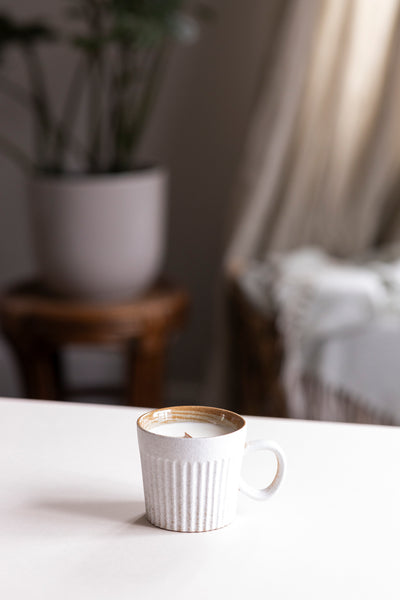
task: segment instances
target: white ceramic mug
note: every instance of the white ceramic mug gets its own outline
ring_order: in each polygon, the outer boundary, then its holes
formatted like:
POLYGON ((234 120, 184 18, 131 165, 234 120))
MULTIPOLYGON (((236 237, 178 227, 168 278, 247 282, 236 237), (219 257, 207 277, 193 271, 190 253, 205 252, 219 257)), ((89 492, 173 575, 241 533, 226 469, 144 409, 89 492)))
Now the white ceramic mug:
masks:
POLYGON ((197 406, 182 406, 153 410, 139 417, 137 424, 147 518, 153 524, 164 529, 186 532, 203 532, 223 527, 232 522, 236 514, 238 488, 253 499, 265 500, 275 493, 282 481, 285 467, 283 451, 273 441, 257 440, 246 443, 246 423, 243 417, 225 409, 197 406), (277 469, 273 481, 264 489, 257 489, 246 483, 240 475, 243 453, 254 450, 270 450, 276 455, 277 469))

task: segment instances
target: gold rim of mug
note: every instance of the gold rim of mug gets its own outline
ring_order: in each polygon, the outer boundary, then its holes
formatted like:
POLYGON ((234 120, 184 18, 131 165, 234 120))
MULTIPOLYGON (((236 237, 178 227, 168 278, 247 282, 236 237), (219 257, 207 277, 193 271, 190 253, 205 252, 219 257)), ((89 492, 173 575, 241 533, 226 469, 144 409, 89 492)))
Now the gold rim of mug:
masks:
POLYGON ((220 408, 203 406, 189 405, 187 406, 175 406, 155 409, 145 413, 137 419, 137 425, 142 430, 151 433, 153 428, 157 425, 189 420, 217 424, 228 422, 235 428, 232 432, 228 432, 226 435, 242 429, 246 424, 245 419, 235 412, 220 408))

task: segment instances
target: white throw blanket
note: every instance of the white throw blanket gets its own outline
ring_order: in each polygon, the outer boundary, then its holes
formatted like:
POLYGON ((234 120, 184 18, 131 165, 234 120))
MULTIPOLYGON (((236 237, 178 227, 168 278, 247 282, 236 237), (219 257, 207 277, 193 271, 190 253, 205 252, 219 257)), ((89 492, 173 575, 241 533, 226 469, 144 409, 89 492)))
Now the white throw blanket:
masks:
POLYGON ((354 263, 335 260, 316 248, 306 248, 286 254, 273 255, 267 263, 255 263, 242 274, 241 284, 248 297, 262 310, 268 313, 273 309, 277 310, 279 327, 284 338, 285 348, 284 380, 289 401, 289 412, 292 417, 304 418, 306 414, 306 401, 301 386, 302 373, 312 374, 322 383, 338 391, 346 393, 364 403, 366 407, 389 416, 394 421, 400 423, 400 257, 399 249, 391 250, 387 256, 354 263))

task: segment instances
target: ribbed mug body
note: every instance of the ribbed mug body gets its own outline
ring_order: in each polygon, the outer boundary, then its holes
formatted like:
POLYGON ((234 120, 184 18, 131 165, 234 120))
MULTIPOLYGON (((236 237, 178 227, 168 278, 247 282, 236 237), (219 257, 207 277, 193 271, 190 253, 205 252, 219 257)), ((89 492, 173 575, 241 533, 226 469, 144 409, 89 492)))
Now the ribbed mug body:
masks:
POLYGON ((141 459, 147 519, 153 524, 164 529, 185 532, 201 532, 221 528, 232 522, 235 518, 240 475, 245 443, 246 434, 245 427, 224 435, 208 438, 185 439, 163 436, 138 428, 138 436, 141 459))

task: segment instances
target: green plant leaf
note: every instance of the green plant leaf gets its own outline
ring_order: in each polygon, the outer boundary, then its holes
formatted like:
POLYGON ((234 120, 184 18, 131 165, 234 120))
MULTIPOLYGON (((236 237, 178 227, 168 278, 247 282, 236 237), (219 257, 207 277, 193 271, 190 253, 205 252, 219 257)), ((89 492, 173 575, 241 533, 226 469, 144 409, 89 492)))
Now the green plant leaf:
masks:
POLYGON ((182 0, 110 0, 109 5, 111 11, 136 15, 141 17, 154 19, 160 22, 164 21, 174 12, 178 11, 185 2, 182 0))
POLYGON ((145 48, 153 47, 159 44, 164 38, 166 34, 166 27, 161 24, 156 20, 133 15, 127 15, 125 16, 118 14, 115 19, 114 25, 110 34, 110 38, 114 41, 129 45, 134 45, 138 48, 140 47, 145 48))
MULTIPOLYGON (((26 95, 9 86, 6 91, 33 111, 33 128, 35 147, 35 164, 43 169, 53 167, 62 173, 69 159, 80 163, 82 168, 120 170, 129 168, 157 96, 171 47, 170 40, 192 43, 200 36, 200 22, 210 20, 215 13, 204 4, 186 6, 185 0, 65 0, 66 12, 71 21, 65 32, 60 32, 41 20, 18 21, 0 10, 0 58, 10 46, 18 46, 26 63, 30 87, 26 95), (82 56, 82 73, 67 93, 66 120, 57 118, 57 111, 53 112, 44 68, 39 54, 34 45, 55 39, 69 43, 82 56), (82 108, 88 111, 88 127, 82 138, 82 144, 76 144, 72 124, 79 116, 82 108)), ((9 147, 9 153, 21 162, 21 157, 9 147)))
POLYGON ((102 36, 98 36, 94 37, 89 35, 78 35, 70 38, 71 43, 77 48, 83 50, 85 53, 94 55, 105 45, 109 42, 109 38, 102 36))
POLYGON ((21 24, 7 15, 3 13, 0 16, 0 46, 4 46, 6 44, 30 44, 42 41, 50 41, 56 38, 56 32, 42 21, 34 20, 21 24))

